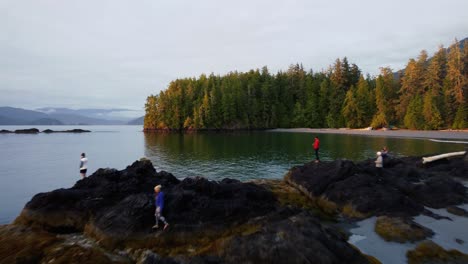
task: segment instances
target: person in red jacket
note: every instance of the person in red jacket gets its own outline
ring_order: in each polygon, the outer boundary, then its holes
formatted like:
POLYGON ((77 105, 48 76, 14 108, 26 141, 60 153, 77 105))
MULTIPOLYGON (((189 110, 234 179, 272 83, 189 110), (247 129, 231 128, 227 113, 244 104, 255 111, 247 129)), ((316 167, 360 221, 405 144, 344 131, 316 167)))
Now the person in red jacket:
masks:
POLYGON ((314 140, 313 147, 315 151, 315 154, 316 158, 315 162, 319 162, 320 161, 318 153, 320 145, 320 142, 318 137, 316 136, 314 140))

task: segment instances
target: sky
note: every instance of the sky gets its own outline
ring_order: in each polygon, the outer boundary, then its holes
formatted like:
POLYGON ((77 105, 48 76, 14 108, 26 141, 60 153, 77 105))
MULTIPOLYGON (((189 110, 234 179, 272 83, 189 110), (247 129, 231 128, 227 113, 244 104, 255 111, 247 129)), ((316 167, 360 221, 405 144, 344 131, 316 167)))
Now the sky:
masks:
POLYGON ((395 70, 404 68, 409 58, 417 57, 421 50, 426 49, 431 56, 440 45, 448 46, 456 39, 468 38, 468 1, 464 0, 397 0, 391 1, 369 0, 330 0, 326 1, 310 0, 285 1, 273 0, 239 0, 233 1, 211 0, 184 1, 138 0, 73 0, 0 0, 0 105, 32 109, 44 107, 91 108, 123 108, 135 110, 135 115, 142 114, 147 96, 166 89, 170 81, 177 78, 196 77, 203 73, 225 74, 231 71, 245 71, 266 66, 273 72, 286 69, 293 63, 302 63, 307 70, 322 71, 337 59, 346 56, 351 63, 356 63, 364 73, 377 74, 380 67, 390 67, 395 70))

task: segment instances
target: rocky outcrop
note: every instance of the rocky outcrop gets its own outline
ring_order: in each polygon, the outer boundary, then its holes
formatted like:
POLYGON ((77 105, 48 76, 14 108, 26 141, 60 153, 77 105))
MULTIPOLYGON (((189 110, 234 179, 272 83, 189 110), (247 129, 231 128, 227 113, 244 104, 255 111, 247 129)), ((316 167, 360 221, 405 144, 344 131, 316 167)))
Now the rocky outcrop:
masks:
POLYGON ((92 132, 89 130, 79 129, 63 130, 56 131, 49 129, 45 129, 47 130, 42 131, 42 133, 48 133, 46 134, 53 133, 83 133, 92 132))
POLYGON ((28 129, 23 129, 15 130, 14 133, 19 134, 36 134, 40 132, 37 128, 32 128, 28 129))
MULTIPOLYGON (((404 240, 414 241, 432 235, 431 231, 415 224, 408 217, 421 213, 428 213, 424 206, 441 208, 467 201, 465 187, 453 178, 465 177, 466 163, 463 158, 444 160, 422 165, 419 157, 386 160, 383 177, 379 179, 375 174, 372 160, 356 163, 344 160, 331 162, 311 163, 291 169, 284 181, 260 180, 246 183, 230 179, 211 181, 201 177, 178 179, 171 174, 163 171, 157 172, 149 160, 143 159, 134 163, 123 170, 100 169, 90 176, 77 182, 72 188, 37 194, 25 207, 13 224, 0 227, 0 261, 34 263, 73 260, 77 263, 85 261, 99 263, 379 263, 376 259, 362 254, 348 243, 345 233, 322 220, 339 211, 351 218, 361 218, 373 215, 389 215, 391 221, 382 222, 391 235, 396 232, 406 235, 408 231, 415 231, 418 235, 404 240), (162 184, 166 196, 163 214, 170 223, 168 230, 151 230, 154 223, 154 185, 162 184)), ((390 240, 399 240, 390 235, 390 240)))
MULTIPOLYGON (((44 248, 36 246, 30 252, 41 251, 46 253, 36 254, 36 260, 44 262, 60 256, 47 250, 55 247, 63 255, 84 254, 98 262, 107 263, 111 254, 119 254, 118 262, 160 263, 369 263, 369 259, 347 243, 346 237, 334 228, 322 224, 315 215, 301 207, 287 204, 290 197, 282 194, 281 198, 268 188, 259 184, 227 179, 218 182, 199 177, 180 180, 166 172, 156 172, 150 161, 141 159, 121 171, 110 169, 99 169, 91 176, 79 181, 71 189, 61 189, 46 193, 37 194, 25 207, 12 226, 27 229, 30 235, 37 234, 50 238, 44 248), (170 224, 166 231, 150 229, 154 223, 153 186, 161 184, 166 195, 163 214, 170 224), (78 234, 96 242, 91 251, 82 245, 76 244, 72 247, 65 246, 63 236, 70 233, 78 234)), ((0 258, 7 253, 10 260, 19 257, 11 250, 2 251, 0 246, 0 258)), ((286 189, 275 185, 275 190, 279 193, 286 189)))
POLYGON ((310 163, 293 168, 285 177, 286 181, 300 190, 311 198, 320 206, 343 212, 349 211, 358 216, 365 217, 372 215, 414 216, 427 211, 424 207, 441 208, 466 202, 468 201, 466 187, 455 179, 468 176, 468 163, 461 157, 440 160, 423 165, 420 157, 407 157, 409 158, 389 159, 384 161, 383 177, 379 178, 375 169, 374 160, 369 160, 357 163, 346 160, 339 160, 331 162, 310 163))
MULTIPOLYGON (((36 128, 32 128, 28 129, 24 129, 12 131, 8 130, 3 130, 5 129, 0 130, 0 134, 14 133, 19 134, 36 134, 40 133, 40 131, 36 128)), ((90 130, 78 129, 64 130, 56 131, 49 129, 47 129, 41 132, 43 133, 49 134, 54 133, 84 133, 91 132, 90 130)))

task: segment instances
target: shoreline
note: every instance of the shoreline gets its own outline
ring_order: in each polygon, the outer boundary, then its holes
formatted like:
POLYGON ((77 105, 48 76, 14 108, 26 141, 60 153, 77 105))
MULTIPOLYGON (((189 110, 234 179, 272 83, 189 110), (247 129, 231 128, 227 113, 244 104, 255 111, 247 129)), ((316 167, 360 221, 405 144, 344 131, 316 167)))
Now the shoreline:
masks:
MULTIPOLYGON (((436 139, 457 139, 468 140, 468 134, 468 130, 448 130, 426 131, 422 130, 418 131, 412 130, 374 130, 352 129, 342 129, 320 128, 278 128, 276 129, 266 130, 269 132, 277 132, 300 133, 334 134, 354 135, 387 137, 404 138, 436 139)), ((460 142, 463 143, 468 144, 468 141, 466 142, 460 142)))

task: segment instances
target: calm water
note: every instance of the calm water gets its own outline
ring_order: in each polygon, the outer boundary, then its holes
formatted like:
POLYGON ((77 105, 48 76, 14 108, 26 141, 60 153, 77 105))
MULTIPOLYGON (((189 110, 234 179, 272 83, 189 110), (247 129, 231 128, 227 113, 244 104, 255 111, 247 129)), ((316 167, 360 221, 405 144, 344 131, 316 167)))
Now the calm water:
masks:
MULTIPOLYGON (((245 180, 260 178, 281 178, 290 167, 302 164, 313 159, 312 143, 314 135, 303 133, 252 132, 191 134, 146 134, 141 132, 142 126, 88 126, 79 128, 92 129, 93 133, 75 134, 48 134, 28 135, 0 134, 0 224, 9 223, 18 215, 25 203, 31 199, 34 194, 60 188, 69 188, 80 178, 78 172, 80 153, 85 151, 89 159, 89 173, 99 168, 106 167, 121 169, 144 156, 152 161, 157 170, 166 170, 181 178, 189 176, 203 176, 217 180, 227 177, 245 180)), ((408 139, 321 134, 321 160, 331 160, 341 158, 360 160, 374 157, 375 151, 387 145, 394 156, 417 155, 464 150, 466 144, 457 144, 419 139, 408 139)), ((38 126, 41 131, 45 129, 64 130, 78 127, 62 127, 38 126)), ((13 130, 26 127, 16 127, 2 126, 0 129, 13 130)))

